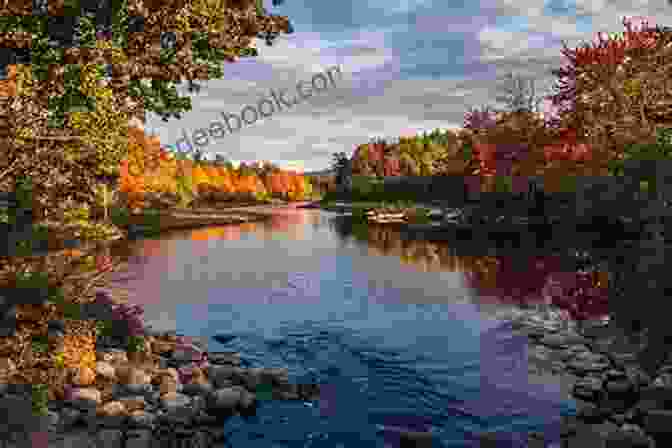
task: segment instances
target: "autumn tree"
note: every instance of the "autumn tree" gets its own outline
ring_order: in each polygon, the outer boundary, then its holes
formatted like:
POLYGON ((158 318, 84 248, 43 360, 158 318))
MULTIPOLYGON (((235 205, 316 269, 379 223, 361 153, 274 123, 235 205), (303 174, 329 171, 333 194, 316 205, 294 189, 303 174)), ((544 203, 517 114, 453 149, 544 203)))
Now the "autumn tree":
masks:
POLYGON ((0 117, 12 110, 11 120, 0 122, 14 138, 2 142, 4 158, 0 159, 0 188, 8 191, 19 177, 32 177, 34 200, 40 205, 36 219, 44 217, 43 211, 71 196, 87 204, 95 203, 95 187, 100 177, 110 170, 117 172, 125 153, 128 118, 134 118, 144 122, 145 112, 149 110, 168 118, 190 109, 190 99, 176 96, 175 84, 184 80, 209 79, 223 76, 222 61, 233 61, 244 54, 256 54, 250 40, 261 33, 271 41, 281 32, 291 32, 287 19, 271 15, 250 1, 237 2, 230 7, 212 4, 212 0, 202 0, 174 5, 160 1, 145 7, 139 2, 123 0, 113 5, 111 21, 107 30, 97 29, 96 11, 83 4, 83 9, 68 5, 43 2, 45 15, 33 16, 33 2, 19 0, 6 5, 2 12, 4 19, 0 24, 0 48, 19 66, 15 73, 16 93, 1 104, 0 117), (53 16, 72 17, 79 16, 79 20, 69 20, 57 27, 51 24, 53 16), (51 43, 62 44, 56 50, 51 43))

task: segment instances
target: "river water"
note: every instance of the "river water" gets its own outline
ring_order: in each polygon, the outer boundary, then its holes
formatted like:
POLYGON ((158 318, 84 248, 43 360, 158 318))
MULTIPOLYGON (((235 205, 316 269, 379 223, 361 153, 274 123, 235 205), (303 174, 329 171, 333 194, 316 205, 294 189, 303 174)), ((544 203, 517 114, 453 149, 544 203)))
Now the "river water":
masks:
POLYGON ((132 301, 144 305, 146 318, 154 327, 194 336, 230 335, 233 339, 224 346, 210 339, 209 350, 239 351, 249 366, 288 368, 293 383, 321 383, 321 399, 315 403, 262 401, 256 417, 246 422, 237 417, 226 423, 232 447, 376 447, 395 446, 394 428, 435 433, 438 447, 477 447, 477 433, 497 430, 511 441, 497 446, 521 447, 527 431, 541 431, 556 441, 561 416, 575 413, 575 403, 552 382, 532 382, 528 376, 526 339, 513 335, 505 322, 497 319, 494 310, 515 305, 474 286, 473 272, 489 262, 484 257, 451 257, 448 244, 410 244, 384 230, 357 237, 344 230, 343 216, 320 210, 277 208, 270 221, 175 232, 156 238, 123 243, 130 271, 116 275, 113 282, 133 291, 132 301))

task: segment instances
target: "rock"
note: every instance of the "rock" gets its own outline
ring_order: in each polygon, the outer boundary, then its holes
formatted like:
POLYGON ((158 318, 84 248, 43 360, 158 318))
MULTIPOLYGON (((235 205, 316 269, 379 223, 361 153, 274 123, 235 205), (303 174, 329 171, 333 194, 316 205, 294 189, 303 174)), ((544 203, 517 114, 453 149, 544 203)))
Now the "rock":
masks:
POLYGON ((616 366, 624 368, 630 365, 634 364, 638 362, 636 353, 609 353, 609 357, 616 366))
POLYGON ((583 422, 591 424, 598 424, 604 422, 606 416, 603 413, 595 404, 587 403, 579 409, 577 413, 577 417, 583 422))
POLYGON ((124 405, 125 409, 129 412, 140 410, 144 410, 146 403, 144 397, 140 396, 133 396, 129 397, 122 397, 117 400, 124 405))
POLYGON ((658 369, 658 375, 667 374, 672 374, 672 365, 667 364, 662 366, 658 369))
POLYGON ((193 422, 193 417, 190 408, 186 407, 180 407, 157 413, 157 425, 164 427, 168 427, 175 432, 178 428, 183 427, 181 428, 192 426, 193 422))
POLYGON ((571 345, 580 344, 584 344, 588 341, 586 339, 578 335, 569 334, 561 333, 556 334, 552 334, 543 336, 539 342, 540 344, 555 348, 566 348, 571 345))
POLYGON ((207 413, 218 414, 224 412, 233 412, 233 410, 237 409, 241 400, 241 394, 240 390, 234 387, 222 388, 215 390, 206 397, 207 413))
POLYGON ((158 384, 159 384, 162 376, 168 375, 174 379, 174 381, 179 382, 180 380, 178 371, 174 368, 170 367, 169 368, 155 369, 152 382, 158 384))
POLYGON ((137 396, 141 395, 145 397, 153 392, 153 388, 151 384, 139 384, 132 383, 121 385, 119 392, 121 396, 137 396))
POLYGON ((81 416, 81 412, 77 409, 70 407, 64 407, 60 412, 60 424, 64 429, 68 429, 79 421, 81 416))
POLYGON ((89 386, 94 384, 96 377, 95 372, 90 368, 86 366, 81 366, 76 368, 72 377, 72 381, 74 385, 79 386, 89 386))
POLYGON ((191 397, 191 406, 194 416, 198 414, 207 410, 207 402, 206 395, 199 395, 191 397))
POLYGON ((202 350, 194 344, 179 344, 175 346, 175 350, 172 354, 172 359, 179 362, 196 362, 201 360, 203 356, 202 350))
POLYGON ((153 353, 166 353, 170 352, 172 353, 175 347, 175 343, 173 342, 166 341, 155 339, 151 344, 151 349, 153 353))
POLYGON ((241 414, 247 416, 255 414, 257 404, 256 395, 243 388, 244 387, 237 386, 240 392, 240 401, 238 407, 241 414))
POLYGON ((177 341, 177 335, 175 331, 165 331, 167 332, 162 332, 158 337, 163 340, 165 340, 172 343, 176 343, 177 341))
POLYGON ((626 412, 630 408, 633 403, 635 398, 627 396, 626 397, 620 398, 604 397, 597 403, 600 410, 603 414, 608 416, 613 414, 626 412))
POLYGON ((99 416, 114 416, 121 415, 126 413, 126 408, 122 402, 118 401, 110 401, 99 407, 97 411, 99 416))
POLYGON ((630 367, 626 369, 626 376, 637 392, 641 389, 650 385, 651 379, 649 375, 642 369, 638 367, 630 367))
POLYGON ((662 436, 669 437, 672 435, 672 410, 656 409, 646 411, 643 421, 643 427, 646 433, 653 435, 654 437, 658 437, 662 436))
POLYGON ((128 417, 127 422, 130 427, 135 428, 152 428, 156 422, 157 419, 155 414, 141 410, 137 410, 132 412, 128 417))
POLYGON ((57 328, 53 328, 49 327, 47 331, 47 336, 50 341, 56 341, 56 342, 60 339, 64 337, 65 334, 64 331, 57 328))
POLYGON ((648 436, 644 432, 641 428, 636 425, 623 424, 619 429, 608 434, 605 440, 605 448, 655 448, 655 442, 648 436))
MULTIPOLYGON (((502 446, 503 443, 506 443, 507 437, 501 433, 493 431, 478 434, 479 448, 496 448, 502 446)), ((394 428, 388 427, 384 427, 380 432, 389 432, 399 434, 402 430, 394 428)))
POLYGON ((527 441, 527 448, 546 448, 546 443, 544 433, 533 432, 528 434, 527 441))
POLYGON ((610 364, 603 355, 587 354, 578 358, 568 362, 567 367, 571 370, 580 375, 585 375, 589 373, 595 373, 602 372, 610 368, 610 364))
POLYGON ((96 407, 101 401, 101 392, 94 388, 73 388, 71 397, 68 401, 72 406, 77 408, 81 410, 86 410, 92 407, 96 407))
POLYGON ((566 349, 562 350, 559 356, 562 361, 567 362, 578 357, 585 356, 589 351, 588 347, 582 344, 573 345, 566 349))
POLYGON ((560 446, 570 448, 582 448, 586 447, 597 448, 604 448, 605 446, 604 442, 608 435, 618 430, 619 427, 609 422, 605 422, 600 424, 579 424, 576 428, 576 432, 570 436, 563 438, 562 443, 560 446))
POLYGON ((598 319, 594 319, 581 322, 581 327, 578 332, 583 336, 592 339, 597 338, 609 333, 610 329, 609 321, 606 321, 598 319))
POLYGON ((115 369, 109 362, 103 361, 97 361, 96 366, 96 374, 108 380, 116 381, 115 369))
POLYGON ((208 383, 208 379, 202 369, 198 367, 194 367, 189 369, 190 375, 189 379, 186 383, 193 384, 204 384, 208 383))
POLYGON ((639 396, 640 400, 644 401, 647 400, 651 400, 656 402, 660 404, 660 407, 667 407, 672 405, 672 388, 667 388, 651 386, 647 386, 640 389, 639 396))
POLYGON ((211 364, 226 365, 239 366, 241 362, 240 353, 234 352, 208 352, 208 359, 211 364))
POLYGON ((576 416, 569 415, 571 416, 562 416, 561 421, 560 434, 561 438, 566 438, 573 435, 577 433, 577 428, 581 423, 576 416))
POLYGON ((319 384, 298 384, 297 387, 299 395, 301 400, 308 401, 314 401, 320 399, 320 388, 319 384))
POLYGON ((264 368, 260 373, 259 377, 261 384, 270 384, 276 386, 287 384, 289 380, 288 375, 288 370, 285 368, 264 368))
POLYGON ((149 370, 153 369, 152 361, 153 359, 150 352, 140 351, 135 351, 133 352, 127 352, 127 357, 130 365, 142 369, 149 370))
POLYGON ((97 360, 104 361, 109 363, 113 365, 118 364, 126 364, 128 361, 127 355, 124 350, 114 349, 109 349, 107 350, 98 350, 96 353, 97 360))
POLYGON ((127 431, 127 437, 128 439, 125 445, 126 448, 147 448, 153 446, 153 435, 151 429, 146 429, 144 426, 139 428, 131 429, 127 431))
POLYGON ((96 414, 96 419, 95 423, 100 426, 111 428, 118 428, 122 426, 126 420, 126 409, 123 404, 117 401, 111 401, 98 408, 96 414))
POLYGON ((245 387, 249 390, 255 390, 260 383, 262 373, 263 369, 261 368, 250 368, 245 372, 244 379, 244 383, 245 387))
POLYGON ((115 368, 115 373, 118 379, 121 384, 149 384, 151 381, 151 377, 142 369, 138 368, 134 366, 124 365, 120 365, 115 368))
POLYGON ((48 430, 53 430, 59 427, 60 423, 60 414, 57 412, 52 410, 48 410, 47 412, 45 424, 46 425, 48 430))
POLYGON ((617 425, 620 426, 626 423, 626 419, 625 414, 617 413, 616 413, 609 416, 608 415, 608 420, 617 425))
POLYGON ((180 393, 174 392, 163 394, 161 396, 161 403, 164 408, 169 409, 174 409, 180 407, 186 407, 190 405, 192 401, 191 397, 180 393))
POLYGON ((121 430, 108 428, 99 430, 95 435, 95 446, 103 448, 111 447, 122 446, 122 434, 121 430))
POLYGON ((16 366, 14 362, 9 358, 5 357, 1 358, 0 359, 0 377, 14 373, 16 370, 16 366))
POLYGON ((156 365, 155 369, 163 369, 170 368, 169 364, 170 360, 164 356, 160 355, 155 355, 156 365))
POLYGON ((162 376, 160 381, 159 388, 161 394, 173 393, 177 392, 178 388, 179 382, 175 380, 172 376, 168 375, 162 376))
POLYGON ((634 391, 634 387, 627 378, 625 379, 610 380, 605 383, 604 387, 607 393, 610 395, 620 396, 629 394, 634 391))
POLYGON ((189 396, 204 396, 213 391, 214 387, 208 382, 204 383, 194 383, 184 384, 182 388, 182 393, 189 396))
POLYGON ((633 424, 638 422, 639 421, 639 417, 638 413, 634 407, 633 407, 629 409, 624 413, 625 424, 626 423, 628 423, 633 424))
POLYGON ((672 374, 668 373, 663 373, 654 379, 652 385, 656 387, 665 388, 672 388, 672 374))
POLYGON ((578 378, 573 387, 572 395, 580 399, 587 401, 594 401, 598 399, 602 390, 603 382, 598 378, 590 377, 578 378))
POLYGON ((655 410, 661 408, 661 403, 654 399, 640 399, 637 403, 626 412, 626 418, 635 421, 641 422, 646 414, 650 411, 655 410))
POLYGON ((607 379, 610 380, 620 380, 627 379, 627 373, 621 370, 611 369, 605 373, 607 379))
POLYGON ((224 381, 232 381, 235 375, 236 377, 238 373, 235 366, 216 366, 212 365, 207 368, 206 367, 207 375, 210 380, 216 388, 224 387, 224 381))

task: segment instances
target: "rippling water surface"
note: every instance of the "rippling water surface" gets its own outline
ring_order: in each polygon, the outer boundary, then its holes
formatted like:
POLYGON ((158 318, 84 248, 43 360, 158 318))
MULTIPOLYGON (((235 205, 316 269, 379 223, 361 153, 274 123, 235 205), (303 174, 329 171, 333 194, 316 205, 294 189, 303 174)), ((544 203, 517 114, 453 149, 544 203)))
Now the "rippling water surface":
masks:
POLYGON ((376 242, 357 239, 338 228, 336 214, 317 210, 278 209, 270 222, 181 232, 126 244, 132 272, 121 274, 117 281, 133 291, 133 300, 145 306, 147 319, 157 328, 174 329, 183 334, 205 336, 224 334, 235 336, 225 347, 211 340, 209 349, 240 351, 248 365, 264 367, 287 366, 294 382, 318 382, 323 386, 320 401, 301 403, 263 401, 256 416, 249 421, 236 418, 226 423, 233 447, 374 447, 399 446, 392 429, 435 432, 438 447, 476 447, 475 434, 485 431, 499 431, 507 435, 510 443, 497 445, 519 447, 526 431, 543 431, 551 436, 557 433, 561 414, 574 413, 574 403, 566 398, 555 384, 535 384, 528 381, 525 339, 512 335, 506 324, 491 317, 487 309, 493 305, 466 284, 461 261, 448 260, 434 247, 423 251, 387 235, 376 242), (399 247, 398 253, 380 248, 399 247))

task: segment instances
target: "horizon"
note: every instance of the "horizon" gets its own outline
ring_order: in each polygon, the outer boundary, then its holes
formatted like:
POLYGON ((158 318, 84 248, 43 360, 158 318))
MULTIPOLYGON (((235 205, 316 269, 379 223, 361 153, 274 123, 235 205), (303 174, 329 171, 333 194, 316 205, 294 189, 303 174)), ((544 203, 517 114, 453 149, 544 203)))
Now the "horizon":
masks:
MULTIPOLYGON (((156 129, 162 142, 176 143, 182 131, 191 132, 221 118, 220 113, 239 113, 245 105, 254 105, 272 90, 286 89, 289 97, 297 82, 310 80, 316 74, 334 66, 340 66, 342 76, 336 79, 335 84, 292 107, 255 122, 210 144, 205 151, 237 160, 273 160, 281 167, 292 161, 301 160, 305 171, 317 171, 329 166, 333 153, 344 152, 350 157, 357 146, 378 137, 389 140, 439 129, 463 128, 465 114, 470 110, 486 107, 502 110, 507 105, 497 98, 505 94, 508 74, 532 80, 539 98, 554 93, 558 78, 549 72, 565 66, 568 60, 562 55, 563 41, 572 49, 597 42, 598 32, 623 35, 623 18, 632 18, 636 30, 646 18, 650 27, 672 22, 672 11, 663 0, 635 6, 625 0, 596 4, 589 2, 535 3, 498 0, 458 3, 436 1, 406 2, 349 1, 313 7, 304 0, 293 0, 277 6, 266 0, 263 6, 272 14, 287 16, 293 24, 294 34, 280 36, 272 47, 255 40, 260 55, 224 65, 224 79, 197 82, 203 87, 198 93, 189 93, 186 84, 178 85, 178 92, 192 99, 192 110, 184 114, 182 119, 165 122, 148 112, 147 127, 156 129)), ((542 101, 538 112, 553 116, 555 111, 548 101, 542 101)))

